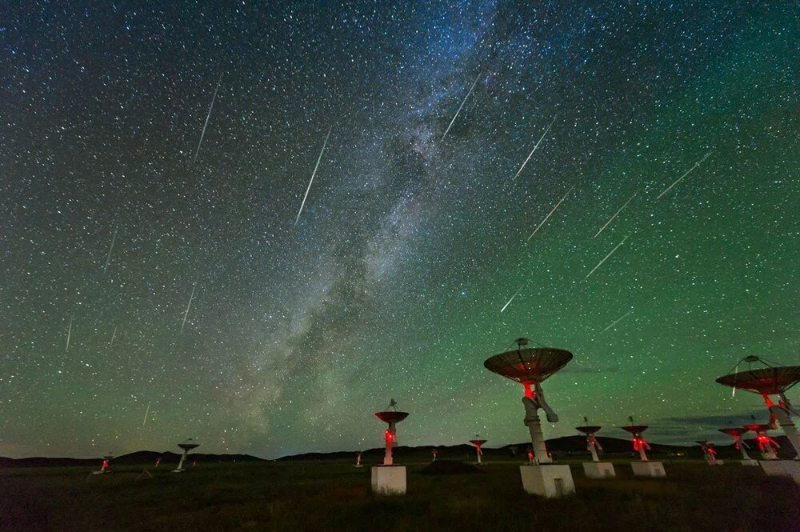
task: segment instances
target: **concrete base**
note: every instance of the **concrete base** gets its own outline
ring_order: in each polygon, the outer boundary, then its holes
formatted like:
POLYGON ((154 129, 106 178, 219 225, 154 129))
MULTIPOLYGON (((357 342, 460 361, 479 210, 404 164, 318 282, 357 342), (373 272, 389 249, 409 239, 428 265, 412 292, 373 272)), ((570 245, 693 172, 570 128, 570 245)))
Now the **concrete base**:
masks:
POLYGON ((651 462, 635 461, 631 463, 633 472, 636 477, 644 477, 659 478, 666 477, 666 473, 662 463, 660 462, 651 462))
POLYGON ((583 469, 586 477, 592 479, 598 479, 615 478, 615 472, 613 464, 608 462, 583 462, 583 469))
POLYGON ((715 466, 718 465, 724 465, 724 461, 722 460, 717 460, 713 463, 709 462, 709 465, 715 466))
POLYGON ((784 476, 792 478, 795 482, 800 483, 800 461, 792 460, 766 460, 760 462, 762 468, 768 476, 784 476))
POLYGON ((406 476, 406 468, 403 466, 374 466, 371 470, 371 475, 372 491, 378 494, 385 495, 400 495, 405 494, 407 489, 406 476))
POLYGON ((550 498, 559 497, 576 492, 570 468, 568 465, 522 465, 520 469, 523 486, 526 493, 538 495, 550 498))
POLYGON ((738 461, 740 462, 742 466, 758 466, 760 465, 758 461, 753 459, 749 459, 747 460, 742 460, 738 461))

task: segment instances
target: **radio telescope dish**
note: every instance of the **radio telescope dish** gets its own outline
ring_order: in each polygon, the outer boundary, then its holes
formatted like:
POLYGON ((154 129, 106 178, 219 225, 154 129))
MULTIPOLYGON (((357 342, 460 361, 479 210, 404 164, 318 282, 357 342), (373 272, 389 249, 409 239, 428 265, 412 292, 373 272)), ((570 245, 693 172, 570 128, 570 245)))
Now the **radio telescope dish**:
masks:
POLYGON ((733 437, 735 449, 740 451, 742 455, 741 464, 749 466, 758 465, 758 462, 750 458, 747 452, 749 446, 742 440, 742 435, 750 431, 748 428, 732 427, 727 428, 722 428, 718 431, 733 437))
POLYGON ((780 447, 777 442, 766 433, 774 428, 768 424, 761 424, 755 423, 744 426, 745 430, 756 432, 756 441, 760 451, 764 460, 777 460, 778 457, 775 450, 780 447))
POLYGON ((749 431, 749 430, 742 428, 720 428, 719 432, 729 435, 735 438, 735 437, 740 436, 745 433, 749 431))
POLYGON ((536 348, 526 348, 529 340, 519 337, 515 342, 517 346, 516 351, 507 351, 490 357, 483 363, 487 370, 524 385, 524 394, 522 401, 525 411, 523 422, 528 428, 532 444, 528 453, 530 465, 520 466, 523 489, 528 493, 552 497, 559 497, 576 490, 569 465, 553 465, 552 456, 548 453, 539 415, 539 409, 544 410, 548 421, 554 423, 558 421, 558 416, 546 401, 541 383, 564 367, 573 357, 571 352, 561 349, 544 347, 536 348))
POLYGON ((185 460, 189 452, 193 449, 197 448, 200 444, 190 438, 178 444, 179 448, 183 449, 183 452, 179 461, 178 467, 172 472, 176 473, 184 472, 183 465, 185 460))
POLYGON ((751 355, 739 361, 729 373, 715 380, 720 384, 758 394, 762 396, 770 412, 770 422, 771 428, 776 428, 775 421, 780 425, 798 456, 800 456, 800 434, 791 419, 791 414, 796 413, 785 393, 800 381, 800 366, 784 366, 766 361, 758 356, 751 355), (744 363, 748 364, 747 371, 740 371, 739 367, 744 363), (774 403, 770 396, 777 395, 779 399, 778 404, 774 403), (763 367, 753 369, 753 364, 758 364, 763 367))
POLYGON ((468 441, 476 447, 477 463, 478 465, 482 465, 482 457, 483 455, 482 450, 482 446, 488 441, 484 439, 480 439, 479 435, 476 433, 476 439, 470 440, 468 441))
POLYGON ((762 395, 781 395, 800 381, 800 366, 778 366, 732 373, 723 376, 716 379, 716 383, 762 395))
POLYGON ((410 413, 405 412, 393 411, 384 411, 375 413, 375 414, 380 420, 385 422, 389 424, 395 424, 404 420, 410 413))
POLYGON ((186 451, 189 451, 195 448, 199 447, 199 444, 194 442, 190 439, 178 444, 178 446, 182 449, 186 451))
POLYGON ((514 351, 509 351, 492 356, 483 363, 486 369, 522 384, 541 383, 564 367, 574 357, 571 352, 561 349, 544 347, 538 348, 521 348, 527 343, 520 343, 521 338, 517 341, 519 348, 514 351))
POLYGON ((765 432, 773 428, 768 424, 761 424, 755 423, 751 424, 745 425, 744 429, 747 431, 752 431, 757 433, 761 432, 765 432))
POLYGON ((393 445, 397 441, 396 430, 396 424, 402 421, 408 417, 409 413, 398 411, 396 401, 391 398, 388 408, 384 411, 375 413, 376 417, 389 425, 388 429, 384 432, 385 444, 385 453, 383 465, 388 466, 393 465, 392 449, 393 445))
MULTIPOLYGON (((586 436, 587 449, 591 455, 593 464, 599 464, 600 462, 597 452, 603 450, 600 444, 595 437, 595 433, 601 429, 601 426, 592 426, 588 424, 588 418, 584 416, 584 421, 587 425, 575 427, 577 430, 586 436)), ((589 478, 603 478, 607 474, 611 476, 615 476, 612 464, 603 465, 604 469, 609 469, 610 473, 601 472, 596 469, 600 466, 595 465, 587 467, 585 464, 583 469, 589 478)))
POLYGON ((91 473, 95 475, 102 474, 109 472, 108 467, 109 469, 110 461, 114 458, 113 454, 109 453, 109 454, 103 456, 102 464, 100 469, 91 473))
POLYGON ((648 458, 646 454, 646 450, 651 448, 649 444, 644 439, 641 434, 643 432, 649 427, 646 425, 635 425, 632 415, 628 417, 631 425, 620 427, 624 430, 632 435, 632 440, 634 451, 639 451, 641 462, 649 462, 648 458))
POLYGON ((555 423, 559 418, 545 400, 541 386, 542 382, 564 367, 573 357, 572 353, 562 349, 545 347, 535 348, 523 348, 529 343, 529 339, 519 338, 515 341, 518 350, 504 352, 488 358, 484 363, 486 369, 523 385, 525 390, 523 401, 526 411, 525 423, 528 427, 533 445, 534 459, 535 464, 546 464, 553 462, 547 451, 538 413, 540 408, 546 411, 548 421, 555 423))
POLYGON ((699 444, 703 453, 704 457, 709 465, 722 465, 725 463, 716 459, 717 452, 715 448, 714 444, 706 440, 696 441, 695 443, 699 444))
POLYGON ((640 435, 640 433, 646 430, 649 426, 647 425, 628 425, 630 426, 626 426, 620 427, 624 430, 634 435, 640 435))

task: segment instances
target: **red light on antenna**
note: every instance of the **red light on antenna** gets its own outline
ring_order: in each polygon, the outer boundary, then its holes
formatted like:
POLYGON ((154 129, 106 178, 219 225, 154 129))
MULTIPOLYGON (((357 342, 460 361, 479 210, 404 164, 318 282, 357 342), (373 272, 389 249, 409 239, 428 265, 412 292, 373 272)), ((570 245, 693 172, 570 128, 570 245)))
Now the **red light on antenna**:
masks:
POLYGON ((523 383, 524 388, 525 392, 525 396, 529 398, 530 399, 534 399, 535 397, 535 392, 532 390, 531 385, 535 383, 528 381, 524 382, 523 383))

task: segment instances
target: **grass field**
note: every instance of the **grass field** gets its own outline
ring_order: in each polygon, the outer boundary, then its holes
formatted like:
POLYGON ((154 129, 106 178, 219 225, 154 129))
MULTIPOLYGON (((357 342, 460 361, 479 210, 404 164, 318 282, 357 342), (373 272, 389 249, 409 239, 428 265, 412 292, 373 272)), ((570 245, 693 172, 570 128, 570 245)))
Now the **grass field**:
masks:
POLYGON ((729 465, 711 468, 701 461, 665 463, 668 479, 634 479, 627 462, 616 463, 617 480, 587 481, 578 461, 571 463, 578 494, 554 501, 524 494, 516 462, 496 462, 485 466, 483 474, 432 476, 419 474, 426 463, 408 463, 408 495, 391 497, 377 496, 370 492, 370 467, 355 469, 348 461, 203 465, 182 474, 172 474, 167 467, 149 468, 154 478, 136 480, 144 467, 115 468, 112 474, 91 476, 87 468, 24 468, 0 470, 0 529, 20 531, 57 530, 147 531, 272 530, 279 531, 330 530, 411 531, 634 530, 677 530, 777 531, 800 530, 800 488, 787 478, 766 478, 760 468, 729 465))

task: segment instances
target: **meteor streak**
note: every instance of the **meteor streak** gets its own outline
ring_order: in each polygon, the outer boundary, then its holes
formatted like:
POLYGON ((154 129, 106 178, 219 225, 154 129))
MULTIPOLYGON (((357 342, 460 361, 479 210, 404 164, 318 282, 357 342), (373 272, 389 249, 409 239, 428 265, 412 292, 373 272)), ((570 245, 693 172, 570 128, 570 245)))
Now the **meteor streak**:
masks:
POLYGON ((318 169, 321 159, 326 148, 331 131, 331 127, 330 126, 324 141, 323 146, 321 150, 306 191, 299 210, 294 224, 295 226, 298 222, 300 217, 309 192, 318 169))
POLYGON ((473 91, 481 75, 480 72, 475 79, 472 85, 467 94, 462 101, 441 139, 444 140, 449 132, 456 119, 460 113, 466 101, 469 97, 473 91))
POLYGON ((104 268, 104 274, 110 262, 110 260, 114 245, 117 234, 117 229, 115 229, 113 234, 112 239, 104 268))
POLYGON ((603 332, 607 331, 613 327, 622 320, 633 312, 633 310, 631 310, 616 320, 604 329, 603 332))
POLYGON ((199 152, 206 130, 213 108, 218 91, 219 90, 222 78, 222 73, 218 80, 212 99, 204 125, 202 130, 200 139, 197 146, 195 155, 194 156, 193 163, 196 162, 199 152))
POLYGON ((628 236, 626 236, 618 245, 613 248, 611 252, 608 253, 587 275, 584 280, 587 280, 608 258, 627 240, 628 236))
POLYGON ((700 166, 700 164, 704 162, 713 152, 713 150, 707 153, 701 160, 697 162, 679 178, 674 182, 657 197, 657 199, 660 199, 670 190, 682 180, 690 173, 700 166))
POLYGON ((68 334, 67 338, 66 343, 65 353, 68 352, 70 344, 71 334, 72 324, 73 320, 73 316, 70 316, 70 320, 68 330, 68 334))
POLYGON ((115 326, 113 331, 112 336, 109 347, 113 347, 114 340, 115 340, 117 330, 117 326, 115 326))
POLYGON ((594 236, 594 239, 601 234, 604 230, 620 213, 634 198, 638 194, 637 190, 625 203, 601 228, 594 236))
POLYGON ((525 287, 529 283, 525 282, 517 291, 508 301, 502 308, 500 312, 502 313, 511 303, 515 298, 525 287))
POLYGON ((526 165, 541 143, 549 131, 555 120, 555 117, 551 122, 546 128, 544 132, 531 151, 528 156, 522 164, 518 171, 515 175, 513 179, 516 179, 522 172, 526 165))
POLYGON ((193 286, 189 301, 185 312, 180 332, 182 333, 186 322, 191 305, 193 298, 194 292, 195 294, 196 282, 193 286))
POLYGON ((538 231, 547 221, 550 217, 575 187, 573 185, 564 196, 554 207, 540 224, 536 228, 528 238, 527 241, 528 243, 538 231))
POLYGON ((142 426, 144 427, 146 423, 148 417, 150 405, 150 401, 149 400, 147 407, 144 417, 143 424, 142 426))

